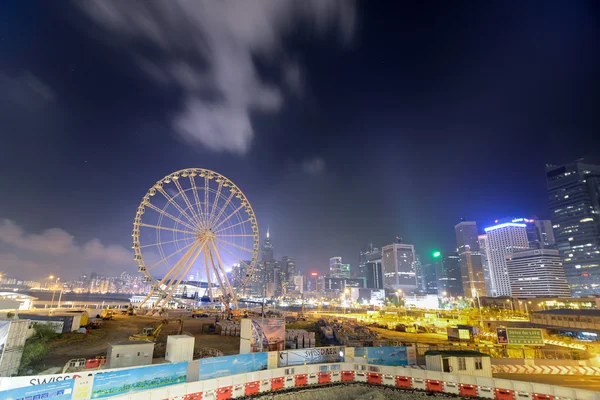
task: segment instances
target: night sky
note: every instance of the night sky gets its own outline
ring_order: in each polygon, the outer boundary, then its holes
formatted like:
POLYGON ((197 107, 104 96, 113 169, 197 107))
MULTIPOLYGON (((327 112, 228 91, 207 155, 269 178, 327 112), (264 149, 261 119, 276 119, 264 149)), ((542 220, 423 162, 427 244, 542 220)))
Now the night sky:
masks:
POLYGON ((270 226, 276 257, 293 256, 301 271, 326 271, 331 256, 341 256, 355 268, 360 248, 371 242, 380 247, 400 236, 425 256, 434 248, 455 249, 454 225, 462 218, 478 221, 481 229, 496 218, 507 216, 547 216, 544 165, 582 159, 600 163, 600 8, 595 1, 410 2, 253 0, 245 2, 223 1, 2 2, 0 6, 0 220, 0 271, 12 276, 40 278, 50 273, 66 275, 95 271, 106 274, 135 271, 131 249, 131 229, 137 206, 151 185, 166 174, 187 167, 211 168, 232 179, 245 193, 256 211, 262 236, 270 226))

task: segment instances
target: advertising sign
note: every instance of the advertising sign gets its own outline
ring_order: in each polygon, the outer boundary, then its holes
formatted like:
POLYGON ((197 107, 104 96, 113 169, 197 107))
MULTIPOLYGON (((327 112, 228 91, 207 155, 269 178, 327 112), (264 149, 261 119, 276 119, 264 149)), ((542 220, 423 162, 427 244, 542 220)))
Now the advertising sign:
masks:
POLYGON ((200 368, 199 379, 202 380, 215 378, 229 375, 238 374, 262 370, 266 370, 268 362, 268 353, 262 352, 264 353, 256 353, 244 354, 210 358, 205 358, 200 360, 200 368))
MULTIPOLYGON (((249 349, 251 353, 265 351, 281 351, 285 349, 285 323, 284 319, 266 319, 242 320, 241 333, 241 339, 249 338, 249 349)), ((245 353, 249 351, 242 351, 243 344, 241 342, 241 353, 245 353)))
POLYGON ((514 345, 532 345, 543 346, 544 344, 542 329, 530 328, 497 328, 497 340, 499 344, 514 345))
POLYGON ((12 389, 5 391, 0 391, 0 398, 4 400, 39 400, 45 399, 60 400, 71 400, 72 396, 73 380, 67 380, 65 381, 53 382, 35 386, 30 386, 12 389))
POLYGON ((393 366, 404 366, 414 364, 416 360, 412 361, 406 346, 387 346, 385 347, 361 347, 355 348, 355 357, 365 357, 369 364, 393 366))
POLYGON ((323 347, 319 348, 312 348, 306 349, 290 350, 279 352, 279 367, 291 366, 308 364, 327 363, 339 362, 343 361, 344 347, 323 347))
MULTIPOLYGON (((91 377, 99 373, 107 373, 100 370, 91 370, 89 371, 83 371, 71 373, 46 375, 45 375, 14 377, 7 379, 0 379, 0 390, 6 390, 21 387, 40 385, 50 383, 54 383, 66 380, 72 380, 78 378, 91 377)), ((120 369, 110 370, 112 371, 123 371, 130 368, 122 368, 120 369)))
POLYGON ((94 378, 92 393, 92 399, 101 398, 113 396, 133 391, 148 390, 164 386, 182 383, 186 383, 187 373, 187 361, 173 364, 162 364, 96 374, 94 378))

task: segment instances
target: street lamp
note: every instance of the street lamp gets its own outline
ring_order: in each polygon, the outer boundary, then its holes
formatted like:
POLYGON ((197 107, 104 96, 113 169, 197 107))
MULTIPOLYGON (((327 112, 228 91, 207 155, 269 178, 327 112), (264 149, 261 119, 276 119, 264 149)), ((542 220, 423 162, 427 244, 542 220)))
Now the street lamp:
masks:
MULTIPOLYGON (((54 300, 56 288, 60 279, 61 278, 57 277, 54 283, 53 288, 53 293, 51 303, 51 308, 52 308, 54 304, 54 300)), ((55 276, 51 275, 49 277, 50 280, 53 280, 55 276)))
POLYGON ((350 292, 350 291, 347 287, 344 291, 344 314, 346 314, 347 310, 348 301, 347 296, 350 292))

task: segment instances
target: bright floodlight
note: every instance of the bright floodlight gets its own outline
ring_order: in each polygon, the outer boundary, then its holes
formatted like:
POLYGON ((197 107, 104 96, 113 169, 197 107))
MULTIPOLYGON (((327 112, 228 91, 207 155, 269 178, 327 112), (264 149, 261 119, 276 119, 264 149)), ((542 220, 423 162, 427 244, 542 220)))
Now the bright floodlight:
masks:
POLYGON ((441 256, 441 252, 439 251, 434 251, 432 254, 433 257, 435 258, 439 258, 441 256))

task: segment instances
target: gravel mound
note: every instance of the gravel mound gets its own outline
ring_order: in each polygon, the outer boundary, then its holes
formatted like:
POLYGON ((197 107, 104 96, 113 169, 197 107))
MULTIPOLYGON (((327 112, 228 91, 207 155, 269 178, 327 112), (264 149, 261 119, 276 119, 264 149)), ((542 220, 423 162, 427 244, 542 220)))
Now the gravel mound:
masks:
POLYGON ((418 400, 431 399, 442 400, 451 399, 456 400, 456 397, 447 394, 437 393, 433 394, 424 392, 396 389, 383 386, 377 387, 360 384, 352 384, 321 388, 309 388, 280 393, 270 393, 257 397, 259 400, 335 400, 339 399, 348 400, 395 400, 399 399, 408 400, 418 400))

